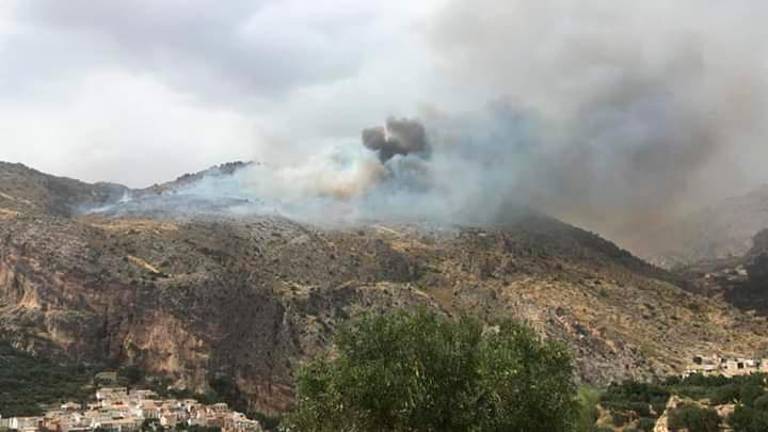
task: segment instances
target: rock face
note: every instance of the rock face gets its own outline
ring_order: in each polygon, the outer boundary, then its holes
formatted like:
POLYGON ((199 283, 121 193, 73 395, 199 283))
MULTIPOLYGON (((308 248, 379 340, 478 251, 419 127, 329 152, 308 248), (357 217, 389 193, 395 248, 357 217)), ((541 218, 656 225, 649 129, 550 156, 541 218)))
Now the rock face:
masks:
POLYGON ((768 229, 760 232, 754 237, 753 243, 753 247, 747 255, 745 267, 749 277, 750 284, 756 288, 765 288, 768 293, 768 229))
POLYGON ((490 320, 506 316, 526 320, 544 336, 561 340, 573 348, 581 378, 597 384, 630 377, 641 378, 682 370, 693 353, 720 351, 751 353, 768 346, 766 321, 752 319, 716 300, 699 298, 679 288, 683 282, 594 235, 530 211, 504 226, 479 228, 370 224, 340 229, 312 227, 276 217, 207 218, 171 219, 167 218, 79 216, 73 211, 84 202, 110 202, 122 188, 114 185, 93 185, 52 178, 20 166, 0 164, 0 299, 0 333, 24 350, 92 363, 131 364, 172 379, 176 386, 205 390, 213 377, 227 377, 263 412, 280 412, 292 403, 292 373, 304 358, 328 347, 335 328, 350 317, 365 311, 426 306, 454 315, 469 312, 490 320), (68 183, 65 194, 50 184, 68 183))

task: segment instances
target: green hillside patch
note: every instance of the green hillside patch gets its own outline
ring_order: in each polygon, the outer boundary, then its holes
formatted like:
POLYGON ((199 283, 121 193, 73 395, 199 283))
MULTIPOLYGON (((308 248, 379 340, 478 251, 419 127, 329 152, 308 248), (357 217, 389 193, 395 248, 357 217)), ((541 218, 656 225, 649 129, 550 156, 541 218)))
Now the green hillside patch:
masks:
POLYGON ((609 386, 601 395, 599 405, 608 412, 609 423, 601 422, 597 425, 607 430, 636 431, 651 431, 657 419, 664 413, 670 397, 675 396, 683 403, 670 411, 669 416, 670 429, 703 432, 716 431, 727 424, 735 432, 768 432, 768 376, 764 374, 751 374, 753 375, 730 377, 693 375, 685 378, 671 377, 661 382, 653 383, 645 383, 629 381, 609 386), (735 405, 735 413, 724 418, 720 418, 715 408, 722 405, 735 405))
POLYGON ((0 340, 0 413, 3 417, 24 416, 34 416, 43 414, 43 405, 57 403, 65 401, 86 401, 92 393, 89 371, 85 367, 57 363, 51 360, 40 358, 16 349, 6 342, 0 340))

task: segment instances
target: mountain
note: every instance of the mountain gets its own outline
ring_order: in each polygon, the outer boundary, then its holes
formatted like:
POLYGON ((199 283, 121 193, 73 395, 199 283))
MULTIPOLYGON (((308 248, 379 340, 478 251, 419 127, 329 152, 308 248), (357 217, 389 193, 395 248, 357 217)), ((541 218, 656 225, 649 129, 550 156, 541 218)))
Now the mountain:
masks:
POLYGON ((750 284, 755 287, 765 289, 768 285, 768 228, 756 234, 753 240, 753 246, 746 257, 745 269, 747 272, 750 284))
POLYGON ((768 228, 756 234, 751 242, 753 245, 747 253, 742 256, 716 260, 709 260, 689 265, 679 269, 679 274, 692 282, 692 286, 700 293, 713 298, 719 298, 751 314, 768 318, 768 228))
POLYGON ((424 306, 453 315, 472 313, 489 320, 506 316, 526 320, 543 336, 558 339, 572 347, 581 380, 599 384, 631 377, 641 379, 683 370, 692 354, 716 352, 752 354, 768 349, 768 323, 731 306, 721 299, 699 296, 683 289, 689 281, 646 263, 604 239, 531 210, 517 209, 504 226, 456 226, 375 222, 334 228, 303 224, 275 215, 216 213, 214 204, 202 213, 172 214, 174 192, 213 176, 234 176, 241 165, 227 165, 140 192, 112 184, 92 184, 49 176, 17 164, 0 164, 0 334, 17 349, 43 356, 93 364, 138 366, 150 373, 170 378, 175 386, 204 391, 213 379, 226 378, 261 412, 283 412, 292 402, 292 373, 302 360, 328 347, 335 328, 349 318, 363 312, 424 306), (158 202, 156 207, 135 206, 129 211, 92 211, 124 206, 126 196, 158 202))
POLYGON ((686 266, 704 261, 740 257, 751 249, 753 236, 761 230, 768 228, 768 184, 747 194, 730 198, 680 218, 667 225, 651 231, 651 235, 643 234, 643 239, 636 239, 634 250, 656 263, 665 267, 686 266))
POLYGON ((93 206, 116 201, 128 191, 128 187, 107 183, 90 184, 67 178, 47 175, 19 164, 13 164, 0 161, 0 210, 0 215, 11 215, 18 212, 26 214, 33 213, 42 213, 54 216, 71 216, 77 213, 80 207, 93 206))

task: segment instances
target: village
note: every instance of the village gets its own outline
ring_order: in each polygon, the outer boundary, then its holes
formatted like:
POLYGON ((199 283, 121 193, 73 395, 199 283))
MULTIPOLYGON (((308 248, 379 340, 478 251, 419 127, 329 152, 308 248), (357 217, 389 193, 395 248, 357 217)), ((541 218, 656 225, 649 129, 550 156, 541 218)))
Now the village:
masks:
POLYGON ((721 375, 727 377, 731 377, 749 375, 755 373, 768 373, 768 359, 740 357, 738 356, 724 356, 712 354, 714 355, 694 355, 683 376, 689 376, 699 374, 708 376, 715 375, 721 375))
POLYGON ((42 417, 19 417, 3 418, 0 412, 0 430, 11 430, 21 432, 40 432, 44 431, 69 432, 101 431, 124 432, 147 430, 157 431, 170 429, 211 432, 215 431, 230 432, 259 432, 263 431, 258 421, 249 419, 243 414, 232 410, 224 403, 205 405, 193 399, 162 399, 153 390, 131 389, 124 387, 102 387, 95 392, 95 401, 84 404, 68 402, 47 411, 42 417))

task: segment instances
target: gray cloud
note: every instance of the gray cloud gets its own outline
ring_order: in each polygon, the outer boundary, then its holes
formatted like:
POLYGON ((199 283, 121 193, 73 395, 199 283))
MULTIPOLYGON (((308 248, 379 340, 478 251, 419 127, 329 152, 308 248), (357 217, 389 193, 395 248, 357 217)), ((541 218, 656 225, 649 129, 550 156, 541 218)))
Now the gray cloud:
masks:
POLYGON ((496 222, 510 201, 529 204, 620 239, 641 235, 644 227, 768 179, 762 164, 768 154, 762 138, 768 133, 768 49, 757 42, 768 38, 768 4, 759 0, 689 0, 669 1, 593 0, 514 0, 361 2, 353 0, 155 1, 17 0, 12 14, 0 8, 0 25, 9 15, 14 28, 0 33, 0 122, 1 158, 21 159, 43 169, 90 179, 124 180, 138 186, 240 155, 282 162, 246 175, 247 196, 287 197, 295 214, 301 214, 304 200, 331 199, 343 215, 432 218, 447 221, 496 222), (420 117, 422 124, 393 120, 362 135, 369 152, 359 145, 358 131, 387 115, 420 117))
MULTIPOLYGON (((516 177, 512 193, 558 215, 624 239, 640 232, 646 226, 716 198, 718 194, 731 193, 767 177, 744 172, 745 163, 768 156, 763 140, 768 112, 764 103, 768 100, 767 49, 754 43, 768 36, 764 23, 768 15, 768 5, 756 0, 743 0, 725 3, 698 0, 637 2, 626 0, 576 2, 565 0, 526 1, 482 0, 470 3, 450 1, 435 23, 431 39, 444 73, 461 85, 477 87, 484 94, 506 99, 510 104, 535 112, 539 128, 535 144, 516 177)), ((513 142, 516 137, 499 137, 513 142)))
POLYGON ((243 103, 253 99, 277 97, 297 87, 340 79, 354 74, 361 64, 366 48, 365 28, 374 18, 362 10, 315 13, 320 6, 297 8, 297 1, 281 2, 273 0, 240 0, 223 3, 212 0, 168 1, 133 0, 114 2, 31 0, 17 3, 16 16, 21 23, 32 29, 9 48, 17 53, 24 51, 19 60, 28 59, 28 69, 35 64, 58 68, 70 66, 117 65, 139 73, 151 73, 183 91, 191 91, 204 98, 225 103, 243 103), (61 42, 62 38, 70 43, 69 48, 61 51, 49 49, 61 42), (343 42, 356 34, 360 45, 343 42), (55 61, 47 62, 49 55, 55 55, 55 61))
POLYGON ((377 4, 348 0, 270 0, 219 2, 210 0, 172 1, 135 0, 112 2, 29 0, 0 1, 0 150, 0 159, 22 162, 42 170, 92 181, 105 180, 143 186, 231 159, 294 161, 307 157, 303 149, 324 147, 345 139, 353 140, 361 126, 378 119, 394 107, 411 107, 417 85, 389 86, 400 78, 378 68, 395 53, 402 59, 423 58, 401 47, 413 18, 414 7, 405 16, 397 1, 377 4))

